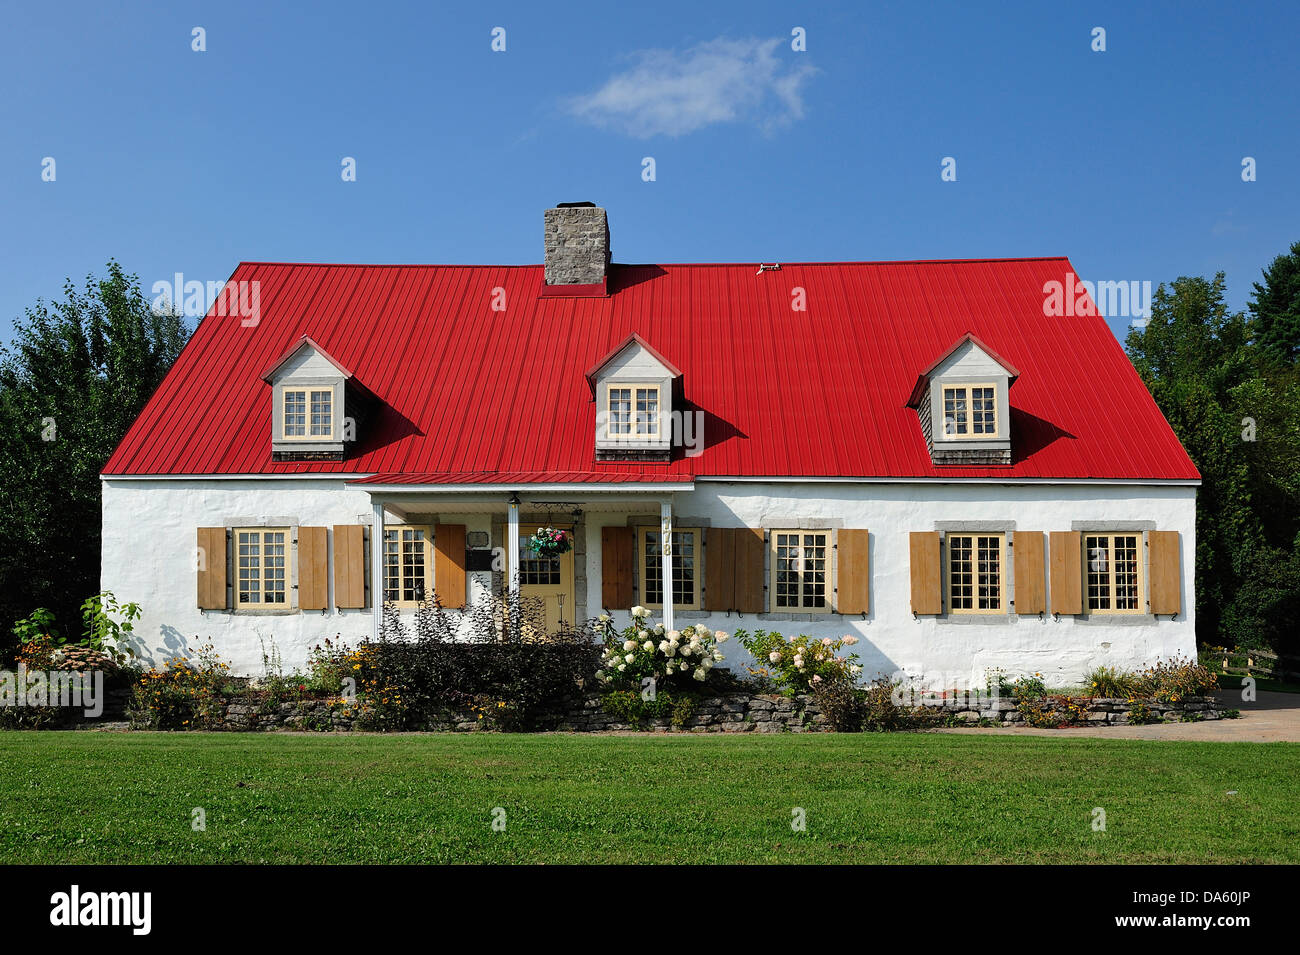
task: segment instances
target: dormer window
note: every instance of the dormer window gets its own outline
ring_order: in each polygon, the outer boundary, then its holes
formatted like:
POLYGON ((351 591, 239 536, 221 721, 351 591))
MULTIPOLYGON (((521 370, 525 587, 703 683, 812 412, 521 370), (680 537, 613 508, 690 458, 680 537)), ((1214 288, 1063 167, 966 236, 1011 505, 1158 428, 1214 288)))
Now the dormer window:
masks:
POLYGON ((362 408, 372 396, 354 380, 352 375, 309 337, 303 335, 262 378, 272 386, 271 443, 273 461, 313 460, 342 460, 346 442, 355 440, 357 424, 362 408))
POLYGON ((667 462, 671 457, 674 407, 679 407, 681 373, 639 336, 634 334, 615 347, 586 374, 596 402, 595 443, 596 461, 626 460, 667 462))
POLYGON ((1019 377, 1019 372, 968 332, 919 375, 907 404, 915 410, 934 465, 981 466, 1012 464, 1008 390, 1019 377))
POLYGON ((948 386, 943 387, 944 403, 944 436, 958 438, 988 436, 996 436, 998 432, 997 417, 996 385, 991 383, 970 385, 948 386))
POLYGON ((656 437, 660 432, 660 390, 658 385, 627 387, 611 385, 608 389, 607 435, 612 438, 620 436, 633 436, 656 437))
POLYGON ((283 435, 286 440, 321 439, 329 440, 333 434, 333 390, 310 390, 285 388, 283 392, 284 424, 283 435))

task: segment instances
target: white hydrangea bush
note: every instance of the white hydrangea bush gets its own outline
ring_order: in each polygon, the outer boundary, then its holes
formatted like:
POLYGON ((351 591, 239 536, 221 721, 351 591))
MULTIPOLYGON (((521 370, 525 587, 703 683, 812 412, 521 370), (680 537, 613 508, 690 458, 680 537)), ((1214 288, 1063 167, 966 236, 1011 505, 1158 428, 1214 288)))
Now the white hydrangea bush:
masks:
POLYGON ((636 606, 630 610, 632 623, 621 631, 615 628, 609 614, 601 614, 594 625, 597 636, 606 644, 596 678, 609 688, 642 688, 645 678, 653 678, 658 685, 701 683, 707 680, 710 672, 724 658, 720 646, 731 638, 722 630, 714 631, 702 625, 692 625, 668 631, 662 623, 654 623, 647 608, 636 606))

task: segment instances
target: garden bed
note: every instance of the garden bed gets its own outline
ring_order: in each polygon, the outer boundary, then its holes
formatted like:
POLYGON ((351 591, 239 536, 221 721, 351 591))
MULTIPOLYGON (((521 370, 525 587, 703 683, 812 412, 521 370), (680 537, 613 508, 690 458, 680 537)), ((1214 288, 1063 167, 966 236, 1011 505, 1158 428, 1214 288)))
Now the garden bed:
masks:
MULTIPOLYGON (((689 698, 689 705, 672 714, 635 720, 609 703, 600 693, 589 692, 575 705, 538 713, 534 729, 565 732, 644 732, 737 733, 829 732, 834 729, 815 696, 740 692, 689 698)), ((922 729, 943 726, 997 726, 1100 727, 1132 724, 1135 704, 1146 711, 1137 722, 1150 723, 1213 720, 1226 718, 1214 696, 1194 696, 1174 702, 1112 698, 1071 698, 1071 708, 1053 701, 1057 698, 1035 699, 1000 698, 973 700, 947 699, 904 710, 898 729, 922 729), (1025 709, 1036 715, 1027 719, 1025 709)), ((224 702, 203 724, 195 722, 182 728, 230 731, 302 731, 345 732, 370 728, 359 716, 358 704, 332 698, 277 702, 269 694, 252 691, 224 702)), ((446 709, 415 729, 434 732, 466 732, 510 729, 486 707, 470 706, 446 709)))

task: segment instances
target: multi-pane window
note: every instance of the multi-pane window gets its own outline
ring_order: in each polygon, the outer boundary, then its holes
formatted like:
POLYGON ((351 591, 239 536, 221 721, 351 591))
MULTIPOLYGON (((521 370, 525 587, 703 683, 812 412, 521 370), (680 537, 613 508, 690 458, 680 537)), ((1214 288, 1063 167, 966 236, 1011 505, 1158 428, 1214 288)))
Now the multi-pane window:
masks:
POLYGON ((632 425, 631 414, 632 389, 610 387, 609 392, 609 406, 608 433, 612 435, 619 434, 630 434, 632 425))
POLYGON ((287 439, 331 438, 333 433, 332 397, 334 392, 329 389, 286 389, 283 393, 283 436, 287 439))
POLYGON ((1005 583, 1004 534, 971 534, 949 533, 946 539, 948 566, 948 610, 957 613, 1005 613, 1005 583))
POLYGON ((383 547, 384 563, 384 601, 400 605, 413 605, 430 597, 429 566, 429 533, 426 527, 396 525, 385 527, 383 547))
POLYGON ((283 395, 284 405, 284 434, 285 438, 298 437, 305 437, 307 433, 307 396, 305 391, 299 390, 286 390, 283 395))
POLYGON ((317 436, 330 437, 332 433, 332 400, 333 392, 329 390, 311 390, 310 395, 310 436, 317 436))
POLYGON ((608 410, 607 433, 612 436, 617 435, 656 437, 660 434, 659 388, 655 386, 611 386, 608 390, 608 410))
POLYGON ((536 552, 528 548, 526 540, 522 540, 520 546, 520 568, 519 581, 521 585, 531 585, 554 586, 561 584, 561 557, 542 557, 536 552))
POLYGON ((828 531, 775 530, 771 533, 772 549, 772 605, 774 610, 829 611, 830 605, 827 584, 829 565, 830 536, 828 531))
POLYGON ((236 553, 236 607, 288 607, 288 601, 286 585, 288 552, 286 546, 288 534, 285 529, 237 529, 235 533, 236 553))
POLYGON ((659 391, 657 387, 649 387, 645 388, 637 387, 636 392, 636 433, 644 435, 657 435, 659 431, 659 391))
MULTIPOLYGON (((698 529, 682 529, 672 531, 671 580, 673 606, 677 609, 699 609, 699 559, 700 533, 698 529)), ((659 530, 646 528, 640 531, 641 574, 643 601, 648 606, 663 606, 663 569, 661 543, 662 534, 659 530)))
POLYGON ((943 387, 944 435, 948 437, 992 437, 997 435, 996 402, 996 389, 994 385, 951 385, 943 387))
POLYGON ((1085 534, 1084 542, 1087 588, 1087 605, 1090 612, 1137 613, 1142 611, 1141 586, 1141 534, 1085 534))

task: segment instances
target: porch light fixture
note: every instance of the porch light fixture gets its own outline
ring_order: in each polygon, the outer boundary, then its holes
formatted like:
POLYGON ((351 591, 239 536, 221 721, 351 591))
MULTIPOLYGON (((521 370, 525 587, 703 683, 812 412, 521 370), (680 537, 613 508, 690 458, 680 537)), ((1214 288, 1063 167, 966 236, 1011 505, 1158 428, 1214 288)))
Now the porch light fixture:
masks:
POLYGON ((508 503, 513 508, 518 508, 521 503, 517 493, 512 493, 508 503))

